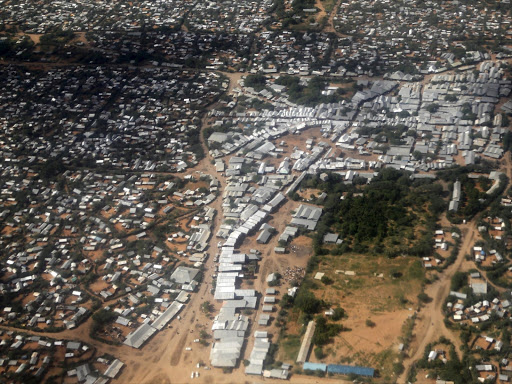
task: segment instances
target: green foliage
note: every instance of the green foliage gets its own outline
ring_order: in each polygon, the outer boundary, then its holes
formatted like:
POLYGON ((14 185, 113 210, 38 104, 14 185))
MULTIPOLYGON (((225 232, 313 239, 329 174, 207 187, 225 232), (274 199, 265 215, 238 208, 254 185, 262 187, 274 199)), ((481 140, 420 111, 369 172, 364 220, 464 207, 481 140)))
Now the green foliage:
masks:
POLYGON ((408 173, 385 167, 370 184, 360 188, 342 183, 338 175, 331 174, 327 181, 322 181, 317 177, 306 178, 302 183, 302 187, 317 189, 327 192, 328 196, 324 203, 324 212, 316 230, 313 243, 315 254, 308 263, 307 272, 313 271, 320 260, 317 256, 327 253, 335 255, 344 253, 351 250, 356 253, 366 253, 372 251, 393 258, 400 255, 428 256, 432 254, 433 236, 437 216, 444 211, 445 203, 442 197, 443 191, 442 186, 429 180, 411 180, 408 173), (323 238, 327 232, 340 233, 344 239, 344 243, 340 246, 324 249, 323 238), (426 219, 425 225, 426 229, 419 236, 413 233, 412 229, 418 222, 421 216, 426 219), (393 243, 389 240, 401 237, 403 240, 393 243))
POLYGON ((43 46, 62 46, 67 43, 73 39, 75 35, 73 31, 67 30, 66 31, 58 29, 50 33, 45 34, 40 37, 40 44, 43 46))
POLYGON ((314 335, 312 341, 317 346, 322 346, 328 344, 331 340, 334 337, 341 332, 343 328, 341 324, 328 323, 326 318, 322 316, 317 316, 316 321, 316 326, 314 335))
POLYGON ((400 362, 396 362, 394 363, 393 364, 393 373, 398 376, 399 375, 401 375, 404 371, 404 365, 400 362))
POLYGON ((325 371, 319 370, 313 370, 305 369, 304 372, 305 375, 311 376, 324 377, 326 373, 325 371))
POLYGON ((428 105, 426 108, 427 111, 431 113, 434 113, 438 111, 440 106, 438 104, 435 103, 428 105))
MULTIPOLYGON (((504 151, 509 151, 511 147, 512 141, 512 132, 508 131, 507 131, 504 136, 503 141, 503 147, 504 151)), ((508 117, 507 119, 507 127, 508 125, 508 117)))
POLYGON ((275 82, 279 85, 283 85, 287 87, 287 91, 290 101, 297 104, 304 105, 313 106, 320 103, 332 103, 340 101, 343 99, 339 92, 330 96, 322 95, 322 91, 326 89, 327 83, 320 77, 312 77, 306 85, 302 85, 298 77, 286 75, 281 75, 275 82))
POLYGON ((376 326, 375 321, 374 323, 371 319, 367 319, 365 323, 367 327, 368 327, 372 328, 376 326))
POLYGON ((40 176, 42 180, 47 181, 52 180, 58 175, 66 171, 66 168, 63 163, 61 159, 54 158, 54 159, 49 160, 41 165, 39 171, 40 176))
POLYGON ((339 307, 338 307, 334 309, 334 312, 332 318, 333 321, 337 321, 342 319, 345 315, 345 312, 343 308, 339 307))
POLYGON ((376 135, 375 140, 377 142, 388 142, 393 145, 398 145, 403 144, 403 135, 408 132, 408 127, 402 123, 397 125, 384 125, 376 127, 372 127, 363 125, 358 129, 358 133, 365 136, 370 135, 376 135))
POLYGON ((201 330, 200 333, 200 338, 205 339, 207 339, 211 337, 205 330, 201 330))
POLYGON ((506 265, 502 265, 498 267, 497 268, 487 272, 487 276, 491 282, 492 281, 495 284, 502 287, 508 288, 512 288, 512 280, 511 282, 509 278, 507 278, 506 274, 508 271, 508 266, 506 265))
POLYGON ((263 364, 265 368, 269 368, 269 366, 275 363, 275 355, 278 349, 278 345, 273 343, 271 344, 270 345, 269 350, 263 364))
MULTIPOLYGON (((503 114, 502 117, 502 122, 501 126, 504 127, 508 127, 510 125, 510 121, 509 117, 505 114, 503 114)), ((511 133, 509 130, 505 135, 509 134, 509 137, 511 133)))
POLYGON ((411 225, 414 218, 404 207, 408 204, 398 204, 407 196, 407 185, 402 186, 398 182, 402 175, 400 172, 390 169, 385 169, 380 173, 378 178, 367 187, 362 195, 358 196, 351 196, 343 200, 339 204, 339 209, 337 214, 341 219, 341 230, 344 236, 354 236, 355 240, 359 242, 371 239, 381 239, 387 236, 391 222, 406 226, 411 225))
POLYGON ((245 78, 244 82, 244 86, 253 88, 258 92, 264 89, 266 84, 266 78, 264 75, 260 74, 250 74, 245 78))
POLYGON ((112 322, 118 316, 113 312, 105 309, 101 309, 92 316, 93 321, 92 325, 90 329, 90 333, 91 337, 97 337, 97 333, 106 325, 112 322))
POLYGON ((415 368, 424 369, 431 371, 434 377, 447 381, 453 381, 457 384, 476 383, 476 377, 471 376, 474 369, 474 365, 477 363, 471 355, 465 354, 462 361, 460 361, 455 352, 455 348, 451 342, 445 338, 441 337, 438 341, 431 343, 426 346, 423 358, 418 361, 415 368), (445 344, 449 346, 449 357, 446 364, 437 359, 431 362, 428 361, 428 354, 435 344, 445 344))
POLYGON ((294 301, 293 297, 287 294, 284 294, 280 301, 280 304, 281 308, 291 308, 291 305, 292 307, 294 301))
POLYGON ((292 7, 295 12, 295 14, 303 14, 302 9, 314 8, 315 2, 314 0, 293 0, 292 5, 292 7))
POLYGON ((214 306, 208 301, 206 301, 201 304, 201 310, 206 314, 210 313, 214 311, 214 306))
POLYGON ((418 298, 421 303, 428 303, 432 301, 432 297, 431 299, 426 293, 423 292, 417 295, 418 298))
POLYGON ((117 316, 114 312, 104 309, 101 309, 101 310, 95 313, 92 317, 92 319, 96 322, 104 325, 109 323, 113 321, 117 316))
POLYGON ((468 176, 471 172, 488 173, 496 168, 496 163, 481 161, 479 164, 465 167, 455 167, 451 169, 438 172, 438 175, 442 180, 454 182, 458 179, 462 185, 462 206, 457 216, 453 215, 449 217, 452 221, 462 217, 470 219, 492 203, 504 192, 508 179, 504 174, 501 175, 498 187, 490 194, 480 190, 477 186, 478 180, 473 179, 468 176))
POLYGON ((314 314, 320 311, 322 305, 322 301, 316 298, 312 292, 306 289, 303 285, 299 290, 293 304, 303 312, 307 314, 314 314))
POLYGON ((318 346, 320 347, 316 347, 314 350, 315 357, 320 360, 324 358, 325 356, 325 354, 322 347, 318 346))
POLYGON ((464 272, 457 271, 453 276, 451 282, 451 290, 454 291, 458 291, 462 288, 467 285, 467 278, 468 274, 464 272))
POLYGON ((452 102, 456 102, 458 99, 456 95, 452 94, 447 94, 449 95, 446 95, 444 99, 446 100, 444 101, 452 102))
POLYGON ((415 160, 421 160, 423 156, 421 152, 416 150, 416 151, 413 152, 413 156, 415 160))
POLYGON ((6 40, 0 41, 0 56, 4 56, 8 54, 13 50, 14 46, 13 42, 10 40, 6 40))

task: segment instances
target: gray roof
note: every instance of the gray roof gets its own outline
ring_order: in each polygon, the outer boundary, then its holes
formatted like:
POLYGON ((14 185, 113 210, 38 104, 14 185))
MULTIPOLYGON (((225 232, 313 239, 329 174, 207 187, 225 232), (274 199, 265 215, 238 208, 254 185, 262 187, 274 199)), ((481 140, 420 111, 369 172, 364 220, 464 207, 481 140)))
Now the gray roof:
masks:
POLYGON ((271 236, 271 232, 267 229, 264 229, 259 235, 257 239, 257 242, 261 244, 266 244, 269 240, 271 236))
POLYGON ((316 221, 318 221, 322 213, 322 208, 314 206, 309 205, 301 204, 298 209, 296 213, 292 216, 295 218, 298 218, 316 221))
POLYGON ((125 364, 116 358, 109 366, 105 372, 104 375, 110 378, 115 378, 115 377, 119 372, 123 366, 125 364))
POLYGON ((194 268, 180 266, 172 273, 171 278, 173 280, 179 284, 187 284, 194 280, 195 276, 198 274, 199 270, 194 268))
POLYGON ((130 346, 134 348, 140 348, 144 342, 148 340, 157 330, 147 323, 144 323, 138 328, 127 336, 126 341, 125 339, 124 344, 130 346))
POLYGON ((78 350, 80 348, 81 344, 80 342, 76 342, 70 341, 66 344, 66 348, 70 350, 78 350))
POLYGON ((168 322, 172 320, 181 309, 184 305, 184 304, 175 301, 153 322, 152 327, 158 330, 159 330, 163 329, 168 322))
POLYGON ((326 243, 336 243, 336 242, 338 239, 339 235, 337 234, 332 233, 328 233, 324 235, 323 242, 326 243))
POLYGON ((86 377, 91 373, 91 370, 88 364, 87 363, 82 365, 81 365, 76 368, 77 376, 79 382, 85 381, 86 377))

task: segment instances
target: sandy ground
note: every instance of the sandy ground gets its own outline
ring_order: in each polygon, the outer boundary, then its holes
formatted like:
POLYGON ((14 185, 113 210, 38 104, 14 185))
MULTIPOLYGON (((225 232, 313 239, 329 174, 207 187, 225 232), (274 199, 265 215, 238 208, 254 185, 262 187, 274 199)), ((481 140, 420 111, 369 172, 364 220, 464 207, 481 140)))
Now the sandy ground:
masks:
MULTIPOLYGON (((409 351, 409 358, 404 360, 405 372, 399 379, 397 383, 405 383, 408 372, 413 362, 421 358, 427 344, 437 339, 441 336, 445 336, 453 342, 457 352, 461 358, 460 348, 462 344, 458 335, 453 333, 447 329, 444 323, 444 317, 442 313, 442 305, 450 290, 451 277, 458 271, 467 271, 475 266, 473 262, 465 260, 465 255, 470 254, 475 241, 478 240, 479 234, 476 228, 476 224, 479 219, 479 215, 470 222, 459 226, 463 234, 462 242, 456 262, 447 269, 434 284, 428 285, 425 291, 433 300, 422 309, 417 320, 414 332, 414 339, 409 351)), ((512 162, 509 154, 506 154, 502 160, 500 170, 506 173, 510 179, 512 175, 512 162)), ((499 292, 504 289, 498 288, 499 292)))
POLYGON ((465 254, 470 252, 472 246, 478 233, 476 227, 477 219, 473 219, 470 223, 460 226, 463 234, 462 242, 456 262, 446 269, 436 282, 426 287, 425 292, 433 300, 422 308, 418 315, 414 331, 414 337, 408 352, 410 357, 404 359, 405 373, 399 378, 398 383, 406 383, 406 374, 414 361, 418 360, 422 357, 426 345, 442 336, 444 336, 452 341, 460 358, 461 356, 460 348, 461 344, 460 338, 445 327, 442 308, 445 298, 449 295, 451 279, 455 273, 460 270, 463 264, 465 254))
MULTIPOLYGON (((162 384, 191 382, 190 375, 192 371, 197 371, 201 374, 193 382, 204 383, 248 383, 264 381, 261 377, 252 378, 245 375, 243 366, 236 369, 230 374, 223 374, 220 369, 206 370, 202 367, 197 369, 196 364, 200 362, 208 364, 211 346, 203 346, 192 341, 199 337, 199 332, 203 329, 211 334, 211 315, 205 315, 200 309, 201 304, 206 300, 215 305, 217 312, 220 304, 215 303, 209 291, 211 287, 212 275, 214 271, 213 256, 207 260, 204 281, 197 293, 193 294, 185 310, 181 314, 181 320, 171 322, 172 329, 166 329, 159 333, 140 350, 135 350, 122 346, 117 354, 126 365, 121 376, 112 383, 149 383, 162 384), (186 352, 185 348, 192 348, 186 352)), ((288 255, 277 255, 272 251, 278 241, 275 236, 267 245, 256 245, 254 235, 243 243, 239 250, 243 252, 256 247, 263 253, 259 271, 254 282, 253 288, 260 291, 264 289, 264 282, 268 273, 276 271, 283 271, 288 265, 306 264, 308 257, 304 252, 293 253, 288 255)), ((284 230, 285 223, 298 203, 289 201, 280 209, 278 218, 274 217, 270 220, 270 224, 280 231, 284 230)), ((193 170, 216 175, 221 183, 221 192, 225 185, 225 180, 217 174, 209 159, 205 159, 193 170)), ((303 376, 293 376, 291 382, 304 383, 318 382, 318 378, 303 376)), ((210 242, 209 255, 215 255, 218 251, 217 240, 214 236, 210 242)), ((221 223, 222 215, 217 214, 212 231, 214 234, 221 223)), ((220 213, 222 200, 219 196, 211 206, 220 213)), ((252 346, 249 337, 242 359, 249 356, 252 346)), ((253 321, 259 314, 259 310, 250 315, 253 321)), ((282 382, 273 380, 265 379, 265 382, 282 382)), ((286 291, 280 288, 280 293, 286 291)))

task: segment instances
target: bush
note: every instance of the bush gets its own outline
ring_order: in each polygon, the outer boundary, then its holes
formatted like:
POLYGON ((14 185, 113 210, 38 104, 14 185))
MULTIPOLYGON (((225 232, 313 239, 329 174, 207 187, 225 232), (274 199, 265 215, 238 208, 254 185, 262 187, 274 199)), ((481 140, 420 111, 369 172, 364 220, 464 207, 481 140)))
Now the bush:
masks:
POLYGON ((317 346, 314 350, 315 357, 320 360, 324 358, 325 356, 325 354, 322 347, 320 345, 318 348, 317 346))
POLYGON ((280 304, 281 308, 290 308, 293 304, 293 297, 287 294, 284 294, 280 301, 280 304))
POLYGON ((338 307, 334 309, 334 312, 332 318, 333 321, 337 321, 342 319, 345 315, 345 312, 343 308, 339 307, 338 307))
POLYGON ((435 103, 428 105, 426 108, 427 111, 431 113, 434 113, 438 111, 439 109, 439 105, 435 103))
POLYGON ((307 314, 313 314, 318 312, 321 308, 322 304, 321 300, 317 299, 312 292, 301 289, 298 294, 294 302, 296 307, 302 311, 307 314))
POLYGON ((376 326, 376 325, 372 320, 368 319, 367 319, 365 323, 367 327, 371 327, 372 328, 376 326))
POLYGON ((264 75, 260 74, 250 74, 252 75, 248 75, 244 81, 244 85, 247 87, 251 87, 255 89, 256 91, 260 91, 265 88, 266 82, 266 78, 264 75))
POLYGON ((457 291, 464 287, 467 283, 467 273, 457 271, 453 276, 451 282, 451 290, 453 291, 457 291))
POLYGON ((421 303, 428 303, 432 301, 432 299, 425 293, 423 292, 417 295, 418 298, 421 303))
POLYGON ((327 323, 326 318, 321 316, 317 316, 316 321, 316 326, 315 331, 312 342, 317 346, 321 346, 326 344, 330 342, 332 338, 342 331, 343 327, 339 324, 327 323))
POLYGON ((394 374, 398 376, 404 372, 404 366, 401 362, 397 362, 393 364, 393 370, 394 374))
POLYGON ((118 316, 113 312, 109 311, 105 309, 102 309, 94 314, 92 317, 95 322, 103 325, 111 322, 118 316))

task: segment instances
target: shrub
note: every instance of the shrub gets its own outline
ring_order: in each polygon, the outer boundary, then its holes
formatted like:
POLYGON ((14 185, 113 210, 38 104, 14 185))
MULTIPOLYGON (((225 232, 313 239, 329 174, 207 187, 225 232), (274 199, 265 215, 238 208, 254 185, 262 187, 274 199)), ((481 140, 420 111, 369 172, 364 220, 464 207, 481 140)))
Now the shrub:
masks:
POLYGON ((320 347, 316 347, 314 350, 315 357, 320 360, 324 358, 325 356, 325 354, 322 347, 318 346, 320 347))
POLYGON ((337 321, 343 318, 345 314, 344 308, 338 307, 334 309, 334 312, 332 318, 333 321, 337 321))
POLYGON ((432 301, 432 299, 425 293, 423 292, 417 295, 418 298, 421 303, 428 303, 432 301))
POLYGON ((372 328, 376 326, 376 325, 372 320, 368 319, 367 319, 365 323, 367 327, 371 327, 372 328))

